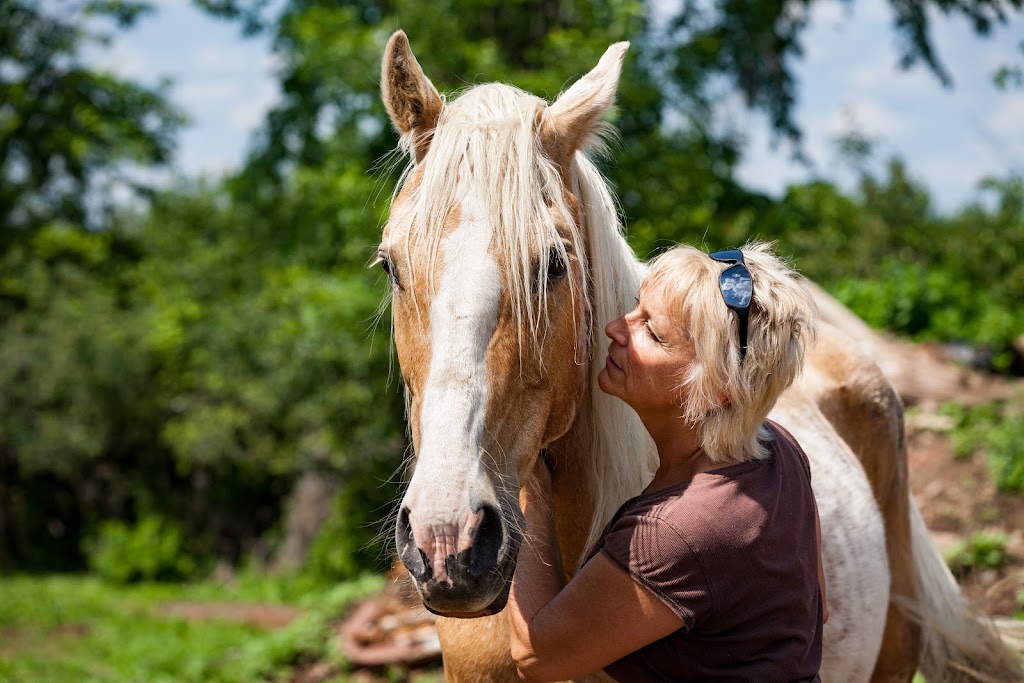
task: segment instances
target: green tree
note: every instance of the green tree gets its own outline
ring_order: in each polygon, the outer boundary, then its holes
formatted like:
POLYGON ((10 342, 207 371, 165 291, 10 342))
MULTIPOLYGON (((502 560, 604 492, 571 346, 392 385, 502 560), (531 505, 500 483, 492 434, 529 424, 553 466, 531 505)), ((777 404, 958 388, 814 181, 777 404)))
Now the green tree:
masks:
POLYGON ((114 186, 143 189, 127 170, 131 167, 166 164, 173 150, 174 134, 185 119, 169 102, 163 88, 147 88, 88 66, 82 62, 82 51, 87 45, 105 42, 109 36, 101 27, 109 23, 126 28, 150 10, 147 4, 130 0, 64 0, 48 3, 19 0, 0 0, 0 246, 12 237, 12 231, 36 228, 55 219, 77 225, 94 224, 111 206, 110 191, 114 186))
POLYGON ((0 257, 0 481, 0 565, 52 566, 79 562, 76 537, 100 516, 124 514, 139 480, 134 462, 156 454, 149 450, 157 409, 148 385, 154 367, 136 343, 144 328, 125 302, 132 295, 122 274, 132 262, 132 244, 108 232, 89 232, 66 225, 49 225, 12 245, 0 257))
MULTIPOLYGON (((662 26, 651 26, 649 4, 639 1, 613 3, 576 0, 520 0, 512 4, 473 0, 447 0, 426 6, 404 1, 342 0, 329 6, 307 0, 291 0, 278 15, 269 0, 195 0, 196 4, 217 15, 240 20, 248 33, 267 31, 275 35, 275 49, 293 55, 296 47, 337 30, 339 23, 352 23, 342 42, 319 43, 335 56, 351 56, 357 72, 361 71, 368 51, 353 49, 368 38, 366 27, 381 26, 387 31, 404 26, 414 33, 412 40, 423 47, 419 52, 452 65, 454 75, 482 73, 506 80, 502 66, 523 72, 561 64, 575 68, 582 49, 609 39, 638 39, 639 45, 650 43, 660 84, 684 115, 707 111, 720 95, 722 79, 743 95, 749 105, 767 113, 776 132, 798 141, 801 132, 793 116, 799 88, 793 68, 803 55, 802 37, 814 4, 813 0, 718 0, 712 3, 683 0, 662 26), (335 24, 335 29, 310 34, 314 17, 335 24), (491 48, 483 64, 474 45, 491 48)), ((952 78, 943 64, 933 38, 930 16, 936 12, 966 20, 979 36, 987 36, 996 25, 1007 25, 1011 14, 1024 8, 1023 0, 889 0, 894 29, 900 49, 897 66, 905 70, 922 63, 944 87, 952 86, 952 78)), ((308 92, 311 62, 289 62, 282 83, 308 92)), ((308 137, 297 136, 290 157, 316 134, 308 120, 299 126, 308 137)), ((317 99, 307 100, 306 115, 319 110, 317 99)), ((382 43, 363 44, 375 56, 382 43)), ((444 84, 448 74, 438 73, 437 78, 444 84)))
MULTIPOLYGON (((160 163, 168 158, 180 118, 156 90, 84 69, 79 56, 97 19, 129 24, 146 10, 143 4, 109 1, 37 6, 21 0, 0 0, 0 147, 4 182, 0 194, 0 565, 47 566, 82 562, 75 550, 83 537, 102 538, 105 519, 124 520, 109 536, 130 556, 136 539, 162 535, 144 525, 146 519, 163 519, 175 530, 166 559, 180 551, 199 561, 261 555, 285 533, 280 520, 295 484, 312 473, 332 484, 330 515, 310 550, 310 564, 319 576, 342 577, 376 565, 374 526, 394 503, 404 454, 403 397, 388 338, 385 281, 370 268, 394 181, 394 138, 378 96, 380 52, 391 30, 405 26, 428 75, 449 94, 479 79, 507 81, 550 98, 591 67, 610 41, 633 40, 620 91, 619 141, 602 168, 617 189, 634 248, 644 257, 675 241, 737 245, 753 234, 779 238, 804 272, 831 287, 872 323, 921 338, 984 340, 999 354, 1024 323, 1007 302, 1022 300, 1024 195, 1019 177, 987 181, 983 191, 994 197, 948 217, 937 216, 912 173, 898 160, 872 176, 869 140, 850 149, 860 159, 861 183, 852 197, 825 179, 793 186, 779 202, 749 191, 733 177, 743 139, 715 125, 713 101, 723 85, 743 91, 751 105, 768 113, 780 135, 798 135, 790 117, 797 92, 792 72, 809 3, 684 3, 668 24, 654 24, 646 3, 522 0, 508 3, 351 0, 341 1, 198 0, 210 13, 236 19, 245 32, 267 32, 280 63, 282 99, 270 112, 243 167, 221 183, 198 182, 151 194, 151 202, 134 213, 94 211, 106 202, 101 186, 131 163, 160 163)), ((974 19, 980 34, 1020 2, 937 1, 895 5, 907 53, 942 74, 926 28, 929 7, 974 19)))

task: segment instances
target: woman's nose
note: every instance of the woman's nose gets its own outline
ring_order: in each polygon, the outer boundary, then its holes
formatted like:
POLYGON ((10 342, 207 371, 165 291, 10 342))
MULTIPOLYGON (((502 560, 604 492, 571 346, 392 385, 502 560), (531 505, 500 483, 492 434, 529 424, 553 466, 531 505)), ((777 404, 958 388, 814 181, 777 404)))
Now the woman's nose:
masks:
POLYGON ((613 341, 621 345, 625 345, 627 334, 627 325, 625 319, 625 315, 613 320, 606 325, 605 330, 606 335, 613 341))

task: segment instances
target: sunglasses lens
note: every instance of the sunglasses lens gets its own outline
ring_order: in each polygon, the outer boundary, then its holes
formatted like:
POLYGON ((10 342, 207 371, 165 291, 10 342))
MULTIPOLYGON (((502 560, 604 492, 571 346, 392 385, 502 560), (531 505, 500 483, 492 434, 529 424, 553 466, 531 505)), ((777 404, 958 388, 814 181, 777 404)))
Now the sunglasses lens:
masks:
POLYGON ((735 266, 723 272, 720 278, 720 285, 722 296, 730 307, 744 308, 749 307, 751 301, 753 289, 752 279, 748 270, 742 266, 735 266))

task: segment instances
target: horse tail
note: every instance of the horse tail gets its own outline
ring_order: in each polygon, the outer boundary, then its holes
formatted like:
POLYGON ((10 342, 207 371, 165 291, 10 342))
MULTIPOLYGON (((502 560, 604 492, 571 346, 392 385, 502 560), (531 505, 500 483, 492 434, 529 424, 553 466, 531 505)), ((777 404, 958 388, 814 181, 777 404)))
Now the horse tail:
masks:
POLYGON ((1005 643, 998 629, 989 617, 970 605, 961 593, 953 576, 931 541, 928 531, 916 505, 911 501, 910 507, 912 547, 917 577, 917 600, 901 599, 896 604, 919 625, 921 632, 921 653, 919 667, 928 683, 957 683, 970 681, 988 683, 1010 683, 1024 681, 1021 657, 1005 643))

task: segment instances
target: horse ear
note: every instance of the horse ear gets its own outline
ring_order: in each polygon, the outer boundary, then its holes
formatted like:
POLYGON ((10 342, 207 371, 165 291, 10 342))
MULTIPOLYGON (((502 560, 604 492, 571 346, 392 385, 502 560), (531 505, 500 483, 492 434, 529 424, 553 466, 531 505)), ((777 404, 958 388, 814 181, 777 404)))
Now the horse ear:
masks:
POLYGON ((443 102, 437 90, 426 76, 411 50, 406 34, 400 30, 391 35, 383 56, 381 88, 383 102, 396 129, 403 136, 410 135, 418 161, 427 153, 432 133, 443 106, 443 102))
POLYGON ((549 106, 541 126, 542 144, 556 162, 568 161, 576 151, 584 145, 602 116, 614 103, 624 56, 629 46, 629 42, 618 42, 609 47, 595 67, 549 106))

